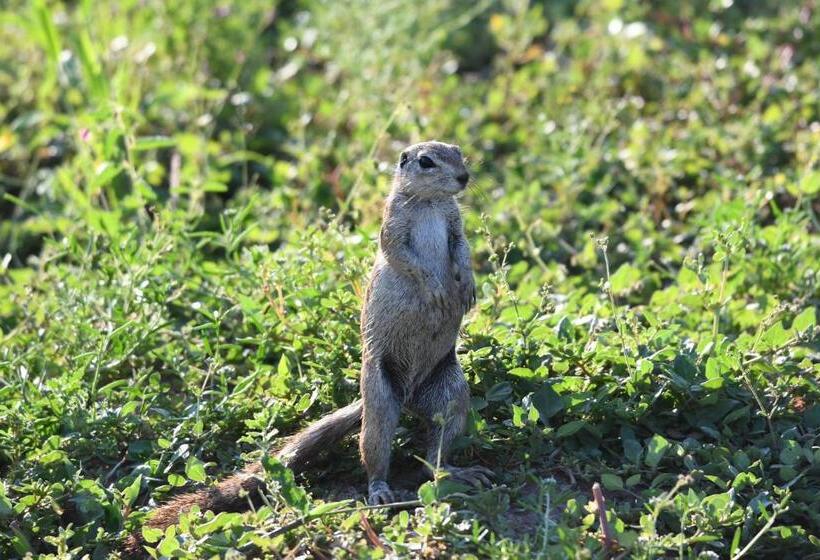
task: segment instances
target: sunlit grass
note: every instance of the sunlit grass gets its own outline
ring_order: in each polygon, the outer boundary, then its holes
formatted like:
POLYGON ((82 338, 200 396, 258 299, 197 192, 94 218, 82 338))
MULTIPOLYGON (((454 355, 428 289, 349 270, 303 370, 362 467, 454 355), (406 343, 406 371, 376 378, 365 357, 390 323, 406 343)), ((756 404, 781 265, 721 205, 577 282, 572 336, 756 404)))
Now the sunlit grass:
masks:
POLYGON ((481 492, 413 479, 420 435, 411 421, 400 430, 393 471, 409 510, 376 511, 356 506, 367 488, 354 446, 347 442, 326 463, 297 479, 274 462, 265 464, 272 489, 263 508, 249 514, 189 514, 168 534, 144 533, 156 555, 195 558, 234 550, 250 556, 403 557, 729 558, 808 557, 820 548, 818 353, 818 86, 816 10, 794 3, 645 3, 617 0, 565 3, 487 2, 183 2, 127 1, 117 2, 11 2, 0 15, 0 213, 0 557, 107 555, 130 531, 140 531, 149 509, 182 488, 211 483, 281 444, 282 438, 357 396, 360 359, 358 315, 394 161, 404 145, 431 137, 460 144, 472 163, 475 182, 461 200, 477 273, 479 303, 464 325, 460 354, 473 393, 473 411, 454 460, 494 469, 496 486, 481 492), (605 545, 591 488, 602 487, 611 534, 605 545))

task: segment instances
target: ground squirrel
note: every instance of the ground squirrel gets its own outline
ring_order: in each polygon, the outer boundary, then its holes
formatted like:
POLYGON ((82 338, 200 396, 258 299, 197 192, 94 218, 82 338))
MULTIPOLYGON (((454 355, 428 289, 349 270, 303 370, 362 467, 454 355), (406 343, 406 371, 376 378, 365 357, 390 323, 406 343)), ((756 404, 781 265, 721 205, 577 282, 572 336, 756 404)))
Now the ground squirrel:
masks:
MULTIPOLYGON (((360 453, 368 475, 369 503, 389 503, 393 498, 387 480, 392 442, 402 409, 423 420, 428 426, 427 462, 434 466, 446 460, 451 443, 463 430, 469 406, 469 389, 455 352, 456 339, 463 315, 474 305, 476 296, 469 247, 464 235, 459 208, 454 197, 468 184, 469 176, 460 147, 434 141, 416 144, 403 151, 395 170, 392 189, 385 206, 377 257, 365 295, 361 316, 362 366, 360 383, 361 399, 325 417, 296 435, 276 454, 279 459, 296 472, 304 469, 312 459, 361 425, 360 453)), ((157 509, 146 524, 160 529, 176 522, 179 513, 197 503, 203 511, 241 511, 264 489, 261 464, 255 463, 212 488, 179 496, 157 509)), ((477 484, 487 483, 490 472, 482 467, 458 468, 443 464, 439 465, 457 479, 477 484)), ((135 533, 126 544, 126 550, 136 553, 141 549, 141 536, 135 533)))

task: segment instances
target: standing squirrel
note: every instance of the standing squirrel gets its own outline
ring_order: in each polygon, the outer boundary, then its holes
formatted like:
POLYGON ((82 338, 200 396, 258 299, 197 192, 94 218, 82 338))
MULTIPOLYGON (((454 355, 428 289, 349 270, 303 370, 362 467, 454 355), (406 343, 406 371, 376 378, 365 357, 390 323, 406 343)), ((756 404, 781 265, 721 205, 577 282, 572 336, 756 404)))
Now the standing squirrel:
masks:
MULTIPOLYGON (((382 504, 394 501, 387 481, 392 441, 403 408, 429 425, 429 436, 426 460, 429 465, 442 467, 454 478, 474 484, 487 484, 490 471, 482 467, 457 468, 444 463, 453 440, 463 432, 469 407, 469 389, 454 348, 463 315, 475 304, 476 296, 469 249, 455 196, 464 190, 470 178, 459 146, 432 141, 413 145, 402 152, 395 171, 391 193, 386 201, 376 260, 364 298, 361 316, 362 360, 360 399, 326 416, 289 439, 276 458, 296 472, 304 470, 313 459, 361 425, 360 454, 368 475, 369 503, 382 504)), ((197 504, 204 511, 243 511, 264 489, 261 463, 257 462, 209 489, 177 496, 155 511, 146 525, 162 529, 176 522, 180 513, 197 504)), ((125 550, 135 554, 141 550, 141 535, 133 534, 125 542, 125 550)))

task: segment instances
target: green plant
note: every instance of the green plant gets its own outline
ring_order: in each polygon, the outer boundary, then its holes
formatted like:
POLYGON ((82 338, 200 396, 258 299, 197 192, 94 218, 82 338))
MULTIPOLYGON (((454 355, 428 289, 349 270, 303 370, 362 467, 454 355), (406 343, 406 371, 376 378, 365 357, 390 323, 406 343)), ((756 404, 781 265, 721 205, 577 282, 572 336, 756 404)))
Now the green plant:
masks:
POLYGON ((812 557, 820 547, 818 277, 818 12, 810 3, 595 0, 580 2, 283 3, 207 1, 13 2, 0 11, 0 214, 0 557, 103 557, 130 531, 142 531, 157 557, 308 554, 320 557, 403 557, 712 558, 812 557), (496 486, 474 491, 443 480, 423 484, 405 472, 419 466, 410 422, 400 429, 395 472, 406 499, 394 509, 363 507, 364 478, 352 443, 334 451, 334 459, 299 478, 268 460, 265 504, 248 514, 191 512, 162 535, 143 528, 148 510, 183 487, 211 483, 249 460, 257 460, 302 426, 356 397, 360 357, 358 315, 395 157, 403 145, 428 137, 459 143, 470 157, 476 180, 462 200, 478 278, 479 304, 464 326, 460 351, 474 399, 468 427, 454 459, 494 469, 496 486), (606 498, 606 512, 598 511, 590 490, 598 482, 606 498), (612 542, 601 543, 601 515, 612 529, 612 542))

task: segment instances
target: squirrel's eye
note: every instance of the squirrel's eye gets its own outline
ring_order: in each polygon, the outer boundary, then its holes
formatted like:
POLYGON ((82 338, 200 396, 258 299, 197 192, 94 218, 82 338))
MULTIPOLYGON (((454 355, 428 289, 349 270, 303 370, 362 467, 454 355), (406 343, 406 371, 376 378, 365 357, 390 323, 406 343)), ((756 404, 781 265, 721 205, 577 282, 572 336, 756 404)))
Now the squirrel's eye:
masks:
POLYGON ((420 166, 423 168, 431 168, 436 166, 432 159, 427 156, 421 156, 418 161, 419 161, 420 166))

